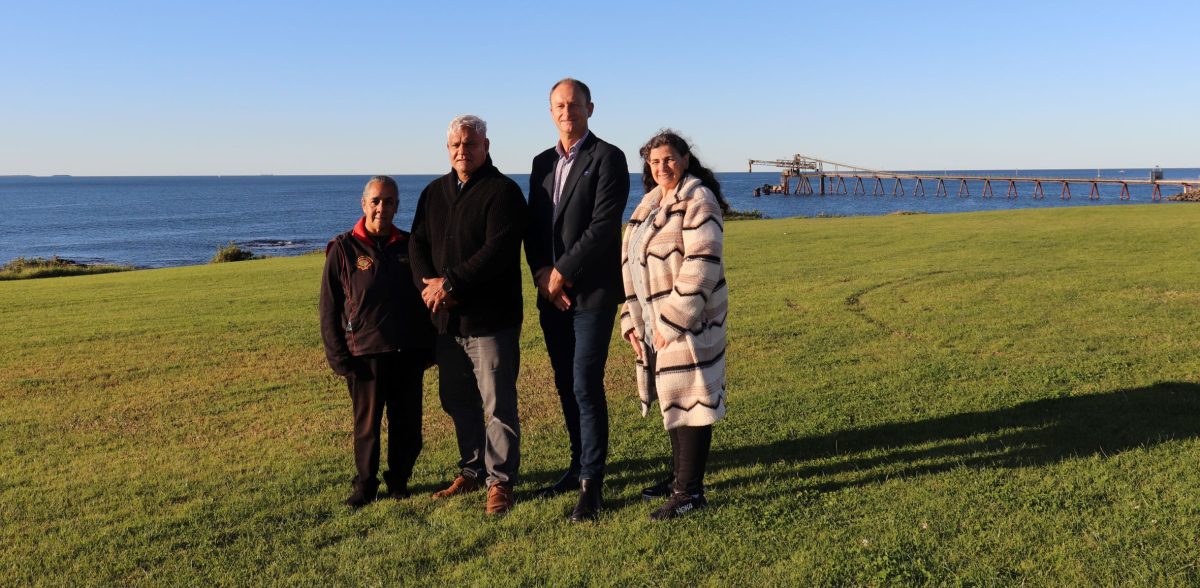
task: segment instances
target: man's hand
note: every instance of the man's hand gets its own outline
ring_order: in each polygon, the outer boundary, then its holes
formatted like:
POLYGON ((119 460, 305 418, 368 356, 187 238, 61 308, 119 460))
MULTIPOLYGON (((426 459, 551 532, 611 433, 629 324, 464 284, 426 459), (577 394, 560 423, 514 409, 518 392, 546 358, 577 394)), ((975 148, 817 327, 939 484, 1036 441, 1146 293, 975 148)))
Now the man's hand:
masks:
POLYGON ((451 308, 455 302, 443 289, 443 284, 446 278, 422 278, 425 287, 421 293, 422 299, 427 308, 433 313, 451 308))
POLYGON ((570 281, 566 280, 562 274, 557 269, 552 267, 550 270, 547 282, 547 297, 560 311, 564 311, 570 308, 571 302, 564 289, 573 285, 570 281))
POLYGON ((549 292, 549 280, 552 267, 550 265, 536 270, 533 276, 535 285, 539 296, 548 300, 550 299, 549 292))

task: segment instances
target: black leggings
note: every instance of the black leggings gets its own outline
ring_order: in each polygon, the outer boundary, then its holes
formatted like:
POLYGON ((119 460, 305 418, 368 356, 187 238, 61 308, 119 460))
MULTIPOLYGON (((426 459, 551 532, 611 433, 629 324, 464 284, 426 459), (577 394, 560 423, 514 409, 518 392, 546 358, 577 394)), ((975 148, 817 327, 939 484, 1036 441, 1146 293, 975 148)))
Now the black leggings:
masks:
POLYGON ((672 448, 671 466, 674 480, 672 488, 674 492, 696 495, 703 493, 703 479, 712 441, 712 425, 698 427, 682 426, 668 430, 672 448))
MULTIPOLYGON (((712 425, 696 426, 681 426, 668 430, 672 447, 671 466, 673 483, 672 491, 696 495, 703 493, 703 479, 712 439, 712 425)), ((647 368, 651 375, 648 384, 655 395, 653 374, 656 370, 656 353, 651 346, 645 345, 647 368)))

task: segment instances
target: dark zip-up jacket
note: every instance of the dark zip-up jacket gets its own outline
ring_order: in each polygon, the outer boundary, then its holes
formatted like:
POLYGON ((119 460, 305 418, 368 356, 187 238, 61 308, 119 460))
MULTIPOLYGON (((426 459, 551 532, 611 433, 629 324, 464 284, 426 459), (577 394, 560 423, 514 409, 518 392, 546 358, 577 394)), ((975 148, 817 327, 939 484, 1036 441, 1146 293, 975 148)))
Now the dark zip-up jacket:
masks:
POLYGON ((433 330, 429 314, 413 284, 408 252, 409 234, 394 227, 381 250, 365 230, 365 220, 360 218, 353 230, 336 236, 326 247, 326 261, 321 283, 319 303, 320 327, 328 363, 336 374, 345 375, 354 370, 353 357, 402 350, 428 350, 432 348, 433 330))
POLYGON ((458 303, 452 309, 435 313, 433 319, 439 332, 463 336, 480 336, 520 325, 523 317, 520 259, 520 249, 527 219, 525 199, 518 185, 495 167, 489 158, 459 190, 456 171, 432 181, 421 193, 415 214, 409 249, 415 286, 424 289, 423 278, 446 277, 452 285, 452 298, 458 303))

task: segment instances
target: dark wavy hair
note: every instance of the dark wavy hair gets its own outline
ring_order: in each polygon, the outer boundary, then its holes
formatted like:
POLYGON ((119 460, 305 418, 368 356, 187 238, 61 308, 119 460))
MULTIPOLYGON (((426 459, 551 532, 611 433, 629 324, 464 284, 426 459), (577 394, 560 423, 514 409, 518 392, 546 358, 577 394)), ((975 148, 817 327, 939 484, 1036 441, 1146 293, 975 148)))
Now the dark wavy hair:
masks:
POLYGON ((686 173, 698 178, 702 184, 713 192, 723 212, 729 212, 729 205, 722 194, 720 185, 713 172, 704 166, 692 151, 687 142, 676 131, 669 129, 662 129, 641 147, 639 153, 643 160, 642 181, 647 194, 657 186, 649 164, 649 156, 653 149, 664 146, 669 146, 681 156, 689 156, 689 163, 686 173))

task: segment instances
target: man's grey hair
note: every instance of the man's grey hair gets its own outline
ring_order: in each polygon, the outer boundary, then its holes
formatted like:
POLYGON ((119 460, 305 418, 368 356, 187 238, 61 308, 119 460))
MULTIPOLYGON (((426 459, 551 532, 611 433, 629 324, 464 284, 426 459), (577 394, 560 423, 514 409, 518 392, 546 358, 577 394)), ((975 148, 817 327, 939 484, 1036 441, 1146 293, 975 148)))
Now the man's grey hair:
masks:
POLYGON ((447 138, 456 131, 465 127, 473 130, 486 139, 487 133, 487 123, 476 115, 461 115, 457 116, 450 121, 447 131, 447 138))
POLYGON ((378 183, 381 184, 385 188, 390 189, 392 193, 399 195, 398 185, 394 179, 385 175, 378 175, 373 177, 365 184, 362 197, 365 200, 371 185, 378 183))

